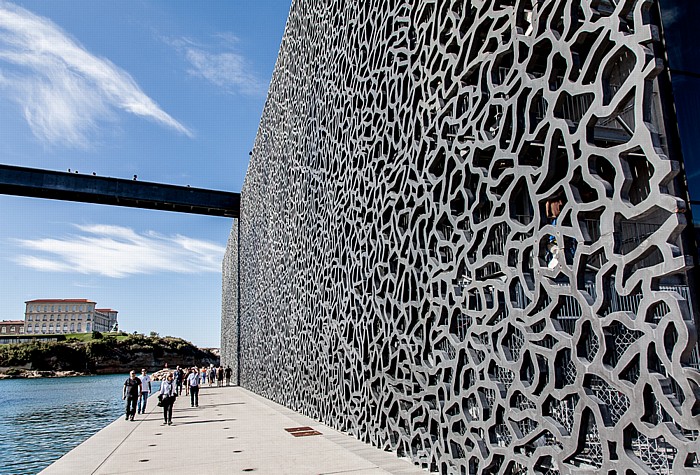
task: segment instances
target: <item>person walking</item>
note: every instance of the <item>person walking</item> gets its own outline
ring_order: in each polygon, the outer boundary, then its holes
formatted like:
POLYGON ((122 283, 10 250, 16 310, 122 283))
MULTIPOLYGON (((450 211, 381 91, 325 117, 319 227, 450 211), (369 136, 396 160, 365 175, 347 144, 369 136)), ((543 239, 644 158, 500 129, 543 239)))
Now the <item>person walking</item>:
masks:
POLYGON ((178 396, 181 395, 182 390, 183 376, 183 372, 179 365, 178 367, 177 365, 175 372, 173 374, 173 379, 175 383, 178 396))
POLYGON ((224 370, 222 366, 220 364, 217 370, 217 385, 218 387, 222 387, 223 386, 224 374, 224 370))
POLYGON ((151 378, 147 375, 146 369, 142 369, 140 378, 142 387, 140 396, 138 400, 137 413, 144 414, 146 410, 146 406, 148 398, 152 390, 151 383, 151 378))
POLYGON ((123 388, 123 400, 126 400, 125 410, 126 414, 126 420, 134 421, 134 416, 136 412, 137 403, 142 387, 141 380, 137 378, 135 373, 132 369, 129 374, 129 378, 125 381, 123 388))
POLYGON ((191 400, 191 407, 198 407, 198 398, 200 381, 198 372, 197 368, 193 367, 192 372, 188 377, 188 383, 191 400))
POLYGON ((232 374, 232 369, 229 367, 231 366, 227 366, 225 370, 226 386, 230 386, 230 382, 232 374))
POLYGON ((161 383, 159 398, 160 397, 163 410, 164 421, 163 425, 172 425, 172 416, 173 406, 177 396, 177 387, 172 373, 169 373, 166 378, 166 380, 161 383))
POLYGON ((212 365, 209 370, 209 387, 213 387, 212 386, 215 382, 217 373, 215 367, 212 365))
POLYGON ((206 367, 203 366, 199 371, 200 377, 200 383, 202 386, 206 384, 207 380, 207 371, 206 367))
POLYGON ((189 386, 188 379, 189 377, 192 373, 192 368, 188 368, 187 373, 184 377, 185 385, 184 383, 186 395, 187 397, 189 394, 189 386))

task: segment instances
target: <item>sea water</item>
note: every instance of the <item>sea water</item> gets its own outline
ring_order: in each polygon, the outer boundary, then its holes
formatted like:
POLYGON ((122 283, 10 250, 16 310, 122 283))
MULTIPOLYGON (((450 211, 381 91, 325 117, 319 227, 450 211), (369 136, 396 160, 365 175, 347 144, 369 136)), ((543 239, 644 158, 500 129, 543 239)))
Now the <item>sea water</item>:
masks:
MULTIPOLYGON (((121 397, 124 382, 129 374, 57 378, 0 380, 0 475, 28 475, 37 473, 119 417, 124 414, 124 402, 121 397)), ((154 392, 159 386, 156 382, 154 392)))

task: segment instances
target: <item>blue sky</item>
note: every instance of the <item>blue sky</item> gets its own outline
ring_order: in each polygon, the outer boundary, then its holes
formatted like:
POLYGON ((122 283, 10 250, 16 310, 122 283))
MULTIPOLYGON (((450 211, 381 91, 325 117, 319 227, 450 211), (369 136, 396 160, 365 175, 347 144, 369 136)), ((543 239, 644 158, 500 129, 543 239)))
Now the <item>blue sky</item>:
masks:
MULTIPOLYGON (((148 1, 130 0, 113 1, 73 0, 66 2, 28 1, 0 2, 0 163, 125 178, 137 175, 140 180, 240 192, 291 2, 291 0, 148 1)), ((221 261, 232 223, 230 219, 8 196, 0 195, 0 252, 1 272, 0 319, 22 319, 26 300, 45 298, 87 298, 119 311, 120 327, 125 330, 179 336, 202 346, 219 347, 221 290, 221 261)))

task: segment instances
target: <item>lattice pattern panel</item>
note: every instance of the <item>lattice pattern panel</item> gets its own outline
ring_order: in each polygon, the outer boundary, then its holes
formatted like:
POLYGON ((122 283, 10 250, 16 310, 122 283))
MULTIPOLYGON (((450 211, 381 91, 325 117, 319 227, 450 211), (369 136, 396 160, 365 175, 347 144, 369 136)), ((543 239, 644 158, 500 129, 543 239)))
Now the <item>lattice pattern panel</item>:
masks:
POLYGON ((242 195, 241 240, 241 376, 244 387, 441 473, 679 473, 698 469, 699 389, 697 330, 686 272, 692 261, 684 252, 685 204, 678 196, 679 164, 667 155, 657 77, 662 71, 653 2, 642 0, 384 0, 378 1, 296 0, 292 7, 242 195))
POLYGON ((238 239, 239 219, 234 219, 222 265, 222 307, 221 330, 220 360, 223 367, 231 366, 232 372, 232 381, 236 382, 238 378, 238 305, 239 301, 238 294, 238 239))

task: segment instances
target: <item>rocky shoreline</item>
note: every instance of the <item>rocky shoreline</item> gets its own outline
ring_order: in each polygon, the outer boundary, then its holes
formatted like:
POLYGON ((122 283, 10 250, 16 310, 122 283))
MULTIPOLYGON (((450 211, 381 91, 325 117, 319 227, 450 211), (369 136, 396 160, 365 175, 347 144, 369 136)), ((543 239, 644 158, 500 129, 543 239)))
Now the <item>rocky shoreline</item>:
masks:
POLYGON ((218 351, 214 349, 201 349, 182 339, 171 337, 146 337, 142 335, 126 335, 119 339, 107 336, 85 341, 34 342, 8 345, 0 345, 0 379, 31 378, 51 378, 103 374, 127 374, 132 370, 139 372, 143 368, 159 377, 161 371, 173 370, 177 364, 183 367, 216 365, 219 361, 218 351))
POLYGON ((46 378, 72 377, 77 376, 84 376, 90 374, 70 370, 68 371, 55 371, 49 370, 43 371, 12 368, 8 369, 0 369, 0 379, 23 379, 46 378))
MULTIPOLYGON (((96 375, 93 373, 81 372, 69 370, 70 371, 36 370, 9 368, 0 368, 0 380, 5 379, 24 379, 47 378, 57 378, 96 375)), ((157 381, 164 379, 167 374, 168 374, 175 370, 167 368, 150 373, 152 380, 157 381)), ((128 369, 123 371, 124 374, 128 374, 129 370, 128 369)), ((114 374, 120 374, 123 372, 111 373, 114 374)), ((100 373, 104 374, 108 373, 100 373)))

